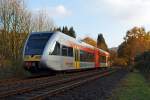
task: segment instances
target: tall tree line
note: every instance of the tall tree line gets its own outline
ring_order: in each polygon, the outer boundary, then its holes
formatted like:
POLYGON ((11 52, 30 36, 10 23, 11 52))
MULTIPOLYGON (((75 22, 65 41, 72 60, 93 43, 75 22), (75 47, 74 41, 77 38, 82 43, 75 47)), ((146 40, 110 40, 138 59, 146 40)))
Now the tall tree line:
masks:
POLYGON ((74 38, 76 38, 76 34, 74 28, 72 27, 69 28, 66 26, 61 27, 63 28, 59 27, 54 29, 54 31, 59 31, 74 38))

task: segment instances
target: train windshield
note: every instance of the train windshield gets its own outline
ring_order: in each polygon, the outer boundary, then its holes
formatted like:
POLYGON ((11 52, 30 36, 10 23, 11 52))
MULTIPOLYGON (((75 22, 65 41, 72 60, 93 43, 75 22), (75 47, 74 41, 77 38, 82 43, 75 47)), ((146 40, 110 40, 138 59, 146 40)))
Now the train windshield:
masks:
POLYGON ((46 45, 46 44, 51 36, 52 36, 53 33, 42 33, 38 34, 34 34, 30 35, 29 40, 28 38, 27 44, 25 50, 25 54, 28 55, 32 55, 36 54, 37 55, 41 55, 46 45))

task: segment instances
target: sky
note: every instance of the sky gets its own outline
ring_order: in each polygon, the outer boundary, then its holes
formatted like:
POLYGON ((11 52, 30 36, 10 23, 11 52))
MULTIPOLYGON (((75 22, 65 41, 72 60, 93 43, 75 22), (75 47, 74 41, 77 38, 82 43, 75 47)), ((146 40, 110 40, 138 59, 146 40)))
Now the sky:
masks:
POLYGON ((27 6, 30 11, 35 12, 41 9, 45 9, 48 14, 53 20, 56 26, 69 26, 69 27, 73 26, 76 32, 78 40, 79 39, 81 39, 87 36, 91 37, 96 40, 99 33, 102 33, 109 48, 114 47, 116 47, 121 44, 126 33, 126 32, 135 26, 139 27, 143 27, 147 30, 145 31, 150 31, 150 0, 27 0, 27 6))

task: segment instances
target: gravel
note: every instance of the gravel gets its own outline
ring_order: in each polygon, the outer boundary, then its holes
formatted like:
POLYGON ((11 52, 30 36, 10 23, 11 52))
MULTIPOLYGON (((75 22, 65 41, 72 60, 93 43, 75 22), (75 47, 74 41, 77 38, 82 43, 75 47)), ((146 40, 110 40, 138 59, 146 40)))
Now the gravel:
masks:
POLYGON ((106 100, 111 97, 112 93, 112 90, 116 88, 122 78, 126 76, 128 72, 126 70, 120 69, 115 73, 114 73, 111 75, 100 78, 91 82, 86 83, 78 87, 74 88, 70 90, 67 90, 54 96, 48 97, 47 96, 46 100, 106 100))

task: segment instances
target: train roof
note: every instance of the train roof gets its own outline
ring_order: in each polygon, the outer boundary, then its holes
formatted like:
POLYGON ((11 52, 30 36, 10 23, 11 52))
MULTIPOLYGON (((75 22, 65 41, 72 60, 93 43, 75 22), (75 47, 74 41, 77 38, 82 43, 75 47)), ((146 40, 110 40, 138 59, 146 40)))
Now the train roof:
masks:
POLYGON ((82 41, 78 40, 77 40, 74 38, 65 34, 61 32, 57 32, 55 33, 61 34, 61 35, 66 37, 70 40, 71 40, 76 43, 82 46, 84 46, 90 48, 96 48, 100 50, 101 52, 106 54, 109 55, 109 53, 108 52, 93 46, 82 41))
POLYGON ((95 47, 82 41, 76 39, 61 32, 55 32, 64 37, 65 37, 71 41, 72 41, 77 44, 91 48, 93 48, 95 47))
POLYGON ((56 38, 58 36, 64 37, 65 39, 69 39, 69 41, 71 41, 79 45, 90 48, 96 48, 100 50, 101 52, 106 54, 109 55, 109 53, 108 52, 93 46, 82 41, 76 39, 63 33, 58 31, 54 32, 50 32, 47 31, 43 32, 33 32, 30 34, 41 34, 42 33, 43 34, 48 33, 52 34, 56 34, 56 38))
POLYGON ((48 33, 55 33, 53 32, 43 31, 41 32, 31 32, 31 34, 40 34, 43 33, 41 34, 48 33))

